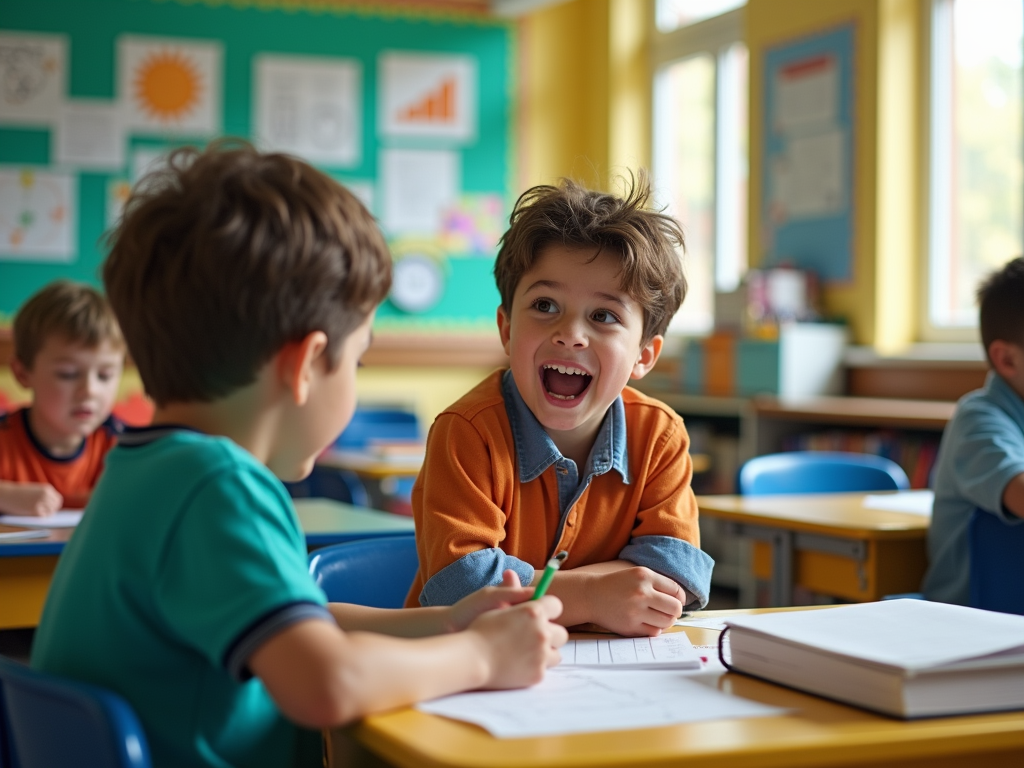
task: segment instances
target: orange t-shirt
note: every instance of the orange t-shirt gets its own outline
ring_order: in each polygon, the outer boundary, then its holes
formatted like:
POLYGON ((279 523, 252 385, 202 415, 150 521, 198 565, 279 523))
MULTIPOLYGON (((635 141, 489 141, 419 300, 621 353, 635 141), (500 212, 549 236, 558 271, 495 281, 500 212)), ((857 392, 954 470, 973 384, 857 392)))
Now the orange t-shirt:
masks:
POLYGON ((27 408, 0 415, 0 480, 29 483, 49 483, 63 496, 65 508, 80 509, 84 507, 103 469, 106 453, 114 446, 123 427, 120 422, 111 416, 84 440, 78 452, 70 457, 52 457, 30 432, 27 420, 27 408))

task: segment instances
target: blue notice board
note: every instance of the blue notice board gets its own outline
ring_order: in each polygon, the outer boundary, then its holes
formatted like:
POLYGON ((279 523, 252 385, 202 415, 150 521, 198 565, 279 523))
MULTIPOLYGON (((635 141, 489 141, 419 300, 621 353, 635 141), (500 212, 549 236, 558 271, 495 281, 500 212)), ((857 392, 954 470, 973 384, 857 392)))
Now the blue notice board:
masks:
POLYGON ((855 23, 851 22, 828 31, 770 48, 765 53, 763 93, 765 100, 763 133, 762 240, 765 266, 789 265, 815 272, 823 282, 845 282, 852 279, 854 165, 854 81, 855 23))

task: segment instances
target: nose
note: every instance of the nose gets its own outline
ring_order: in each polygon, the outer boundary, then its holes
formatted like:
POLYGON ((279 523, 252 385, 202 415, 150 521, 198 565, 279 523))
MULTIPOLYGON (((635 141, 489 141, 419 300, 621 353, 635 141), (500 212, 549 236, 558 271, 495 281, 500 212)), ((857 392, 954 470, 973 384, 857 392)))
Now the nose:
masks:
POLYGON ((585 348, 588 343, 584 324, 574 318, 566 317, 556 326, 553 334, 552 341, 555 346, 565 347, 577 349, 585 348))

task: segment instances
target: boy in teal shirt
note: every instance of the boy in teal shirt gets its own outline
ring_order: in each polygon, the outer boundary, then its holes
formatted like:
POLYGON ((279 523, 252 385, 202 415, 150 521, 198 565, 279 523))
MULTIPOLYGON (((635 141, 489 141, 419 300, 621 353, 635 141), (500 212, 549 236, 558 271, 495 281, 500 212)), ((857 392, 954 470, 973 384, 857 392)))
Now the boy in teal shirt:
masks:
POLYGON ((110 455, 86 515, 60 560, 34 644, 32 666, 113 689, 133 705, 147 734, 155 766, 278 766, 320 763, 317 729, 353 721, 365 714, 469 688, 524 686, 540 680, 545 667, 555 663, 566 632, 550 621, 562 610, 556 598, 525 602, 533 593, 509 573, 502 587, 479 591, 450 608, 392 611, 328 603, 307 572, 304 537, 280 480, 299 480, 352 416, 355 403, 355 368, 369 341, 374 309, 390 287, 390 263, 385 244, 368 211, 330 178, 295 159, 222 142, 201 153, 191 149, 175 152, 165 173, 149 179, 130 200, 103 271, 106 288, 147 392, 157 406, 152 426, 128 431, 110 455))

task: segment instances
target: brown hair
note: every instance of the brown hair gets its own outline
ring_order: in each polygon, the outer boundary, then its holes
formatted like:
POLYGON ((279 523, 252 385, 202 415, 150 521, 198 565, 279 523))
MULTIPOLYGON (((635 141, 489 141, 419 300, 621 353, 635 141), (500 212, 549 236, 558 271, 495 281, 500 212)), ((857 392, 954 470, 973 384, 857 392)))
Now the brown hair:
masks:
POLYGON ((108 302, 100 292, 88 285, 64 280, 60 280, 49 284, 32 296, 19 310, 13 322, 15 357, 26 369, 31 369, 40 350, 51 336, 59 336, 69 342, 96 349, 104 341, 123 350, 124 341, 115 316, 108 302))
POLYGON ((284 346, 320 329, 328 336, 327 363, 332 370, 337 365, 343 341, 386 295, 391 283, 391 261, 383 236, 366 208, 344 187, 301 160, 280 153, 263 154, 242 140, 218 140, 201 152, 193 147, 173 151, 165 168, 144 178, 130 198, 119 226, 107 237, 111 249, 102 271, 107 291, 148 394, 160 406, 173 402, 212 401, 254 381, 260 368, 284 346))
POLYGON ((595 256, 602 249, 618 254, 622 267, 622 289, 644 308, 643 344, 663 333, 685 297, 687 284, 676 248, 685 249, 683 230, 672 217, 649 208, 651 188, 647 173, 641 168, 634 177, 631 173, 622 197, 587 189, 570 179, 562 179, 558 186, 542 185, 531 188, 520 196, 510 218, 510 226, 502 238, 494 273, 505 311, 510 312, 515 291, 523 275, 532 268, 546 247, 554 244, 572 248, 595 248, 595 256))
POLYGON ((991 273, 980 285, 977 291, 977 298, 980 310, 979 324, 982 341, 987 356, 992 341, 1001 340, 1024 346, 1024 258, 1019 257, 1010 261, 1001 268, 991 273))

